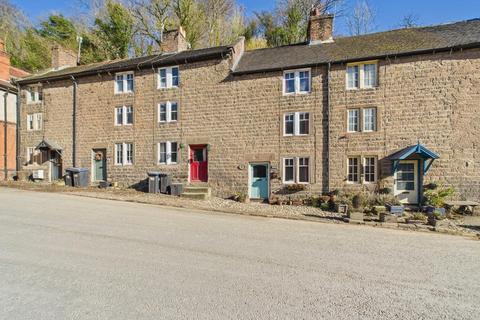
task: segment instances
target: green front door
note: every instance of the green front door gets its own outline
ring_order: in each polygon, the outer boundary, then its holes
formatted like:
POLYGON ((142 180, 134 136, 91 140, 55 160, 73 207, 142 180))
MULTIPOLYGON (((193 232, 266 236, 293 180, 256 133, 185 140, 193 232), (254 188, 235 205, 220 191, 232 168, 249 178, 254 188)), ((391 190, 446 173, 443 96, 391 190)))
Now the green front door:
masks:
POLYGON ((268 172, 269 167, 268 163, 263 164, 250 164, 250 199, 269 199, 269 177, 268 172))
POLYGON ((105 181, 106 179, 106 150, 104 149, 100 149, 98 150, 94 150, 94 157, 93 161, 94 177, 95 181, 105 181))

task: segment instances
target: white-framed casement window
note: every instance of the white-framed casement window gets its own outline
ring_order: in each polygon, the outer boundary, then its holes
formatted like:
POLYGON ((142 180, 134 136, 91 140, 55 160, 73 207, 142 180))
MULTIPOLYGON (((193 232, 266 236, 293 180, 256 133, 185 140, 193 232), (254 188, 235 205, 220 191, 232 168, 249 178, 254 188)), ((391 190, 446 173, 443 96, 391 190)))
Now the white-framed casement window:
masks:
POLYGON ((283 77, 283 91, 284 95, 299 94, 303 94, 310 93, 311 89, 311 73, 310 69, 303 69, 300 70, 285 71, 283 77))
POLYGON ((26 160, 28 164, 33 164, 34 162, 35 148, 33 147, 27 147, 26 154, 26 160))
POLYGON ((161 164, 177 164, 178 162, 178 143, 176 142, 172 142, 166 141, 168 142, 162 142, 158 143, 158 163, 161 164))
POLYGON ((363 174, 364 180, 363 178, 364 183, 375 183, 377 179, 377 158, 375 157, 368 156, 363 158, 363 174))
POLYGON ((158 106, 158 122, 162 123, 167 122, 174 122, 178 121, 178 114, 179 112, 178 107, 178 103, 177 102, 173 102, 167 101, 169 102, 160 103, 158 106))
POLYGON ((297 112, 295 113, 288 113, 284 115, 284 136, 293 136, 308 135, 310 127, 310 114, 307 112, 297 112))
POLYGON ((158 88, 175 88, 179 87, 180 79, 179 70, 179 66, 176 66, 172 67, 158 68, 158 88))
POLYGON ((347 158, 347 183, 362 183, 366 184, 371 183, 375 183, 377 180, 377 157, 373 156, 366 156, 362 157, 358 156, 353 156, 347 158))
POLYGON ((284 158, 283 183, 294 183, 295 181, 295 158, 284 158))
POLYGON ((134 157, 134 148, 133 143, 116 143, 115 146, 115 154, 114 161, 115 165, 133 165, 134 157))
POLYGON ((27 103, 38 103, 42 101, 43 99, 42 87, 38 85, 36 86, 32 86, 28 87, 26 91, 27 103))
POLYGON ((133 107, 131 106, 123 106, 119 107, 115 107, 115 125, 117 126, 128 125, 132 125, 133 123, 133 107))
POLYGON ((128 93, 130 93, 134 91, 134 73, 132 72, 125 72, 123 73, 116 73, 115 76, 115 88, 114 90, 115 94, 128 93))
POLYGON ((360 130, 360 110, 358 109, 351 109, 347 110, 347 131, 350 132, 359 132, 360 130))
POLYGON ((360 157, 348 157, 347 162, 347 182, 350 183, 359 183, 360 181, 360 172, 361 168, 360 165, 360 157))
POLYGON ((366 132, 371 132, 376 131, 376 124, 377 120, 376 113, 376 108, 364 108, 363 111, 363 131, 366 132))
POLYGON ((346 76, 346 85, 347 89, 367 89, 376 87, 378 83, 378 73, 377 71, 378 67, 377 62, 365 62, 363 63, 351 64, 347 65, 346 76))
POLYGON ((347 132, 351 133, 360 132, 372 132, 377 131, 377 108, 373 107, 358 109, 347 109, 347 132))
POLYGON ((310 162, 308 157, 293 157, 289 158, 283 158, 283 183, 286 184, 298 183, 301 184, 308 184, 310 181, 310 162))
POLYGON ((34 131, 41 130, 43 126, 43 120, 42 113, 35 113, 33 114, 28 114, 27 117, 27 131, 34 131))

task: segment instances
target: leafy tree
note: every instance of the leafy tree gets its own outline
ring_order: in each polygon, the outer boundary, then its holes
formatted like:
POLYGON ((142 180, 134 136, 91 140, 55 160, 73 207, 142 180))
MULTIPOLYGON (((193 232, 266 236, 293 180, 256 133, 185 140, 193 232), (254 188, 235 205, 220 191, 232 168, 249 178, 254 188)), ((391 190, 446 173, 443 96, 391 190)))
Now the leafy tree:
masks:
POLYGON ((276 5, 276 9, 272 12, 261 12, 255 14, 257 18, 260 30, 263 34, 268 46, 275 46, 298 43, 304 41, 306 38, 309 17, 311 9, 315 7, 319 9, 321 13, 334 13, 338 15, 343 12, 343 0, 279 0, 276 5))
POLYGON ((40 36, 45 38, 50 39, 60 44, 65 47, 75 50, 77 50, 77 31, 72 21, 62 15, 57 15, 53 14, 48 17, 47 20, 40 23, 40 27, 37 31, 40 36))
POLYGON ((121 4, 110 0, 106 4, 106 13, 96 18, 95 23, 96 29, 94 33, 100 40, 107 57, 111 59, 120 58, 127 58, 129 51, 129 46, 133 33, 133 18, 128 9, 121 4))
POLYGON ((186 36, 187 40, 193 49, 199 47, 202 36, 202 30, 204 27, 204 13, 196 0, 173 0, 173 10, 178 20, 178 25, 182 26, 186 32, 186 36))
POLYGON ((19 42, 22 51, 20 53, 11 55, 11 64, 28 71, 35 72, 49 68, 51 64, 51 55, 50 44, 48 40, 38 35, 37 31, 32 28, 28 28, 22 36, 19 42))

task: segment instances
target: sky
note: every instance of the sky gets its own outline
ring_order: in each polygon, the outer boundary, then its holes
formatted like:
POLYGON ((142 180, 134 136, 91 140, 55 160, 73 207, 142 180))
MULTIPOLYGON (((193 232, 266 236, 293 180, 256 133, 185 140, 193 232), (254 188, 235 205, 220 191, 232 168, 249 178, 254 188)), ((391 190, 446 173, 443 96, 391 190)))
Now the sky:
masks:
MULTIPOLYGON (((380 31, 397 28, 403 17, 409 14, 413 14, 417 16, 419 25, 429 25, 445 23, 470 19, 475 18, 480 18, 480 0, 373 0, 368 0, 376 14, 376 22, 375 20, 376 31, 380 31)), ((77 2, 73 0, 9 0, 19 7, 35 22, 46 17, 51 12, 60 12, 67 16, 71 16, 76 14, 77 10, 74 5, 77 2)), ((269 10, 275 7, 275 0, 237 0, 237 2, 244 7, 247 15, 251 15, 255 12, 265 10, 269 10)), ((336 20, 335 33, 344 35, 348 34, 348 30, 345 17, 340 17, 336 20)), ((353 7, 357 0, 345 0, 345 7, 349 8, 353 7)))

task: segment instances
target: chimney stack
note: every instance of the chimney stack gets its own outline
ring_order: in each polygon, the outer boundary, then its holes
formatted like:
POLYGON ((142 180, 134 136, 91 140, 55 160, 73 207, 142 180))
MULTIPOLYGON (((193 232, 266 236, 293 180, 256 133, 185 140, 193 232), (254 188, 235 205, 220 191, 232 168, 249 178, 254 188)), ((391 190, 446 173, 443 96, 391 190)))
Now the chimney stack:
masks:
POLYGON ((312 9, 310 13, 310 17, 308 25, 308 36, 309 44, 313 45, 316 44, 329 43, 333 42, 333 28, 334 14, 322 14, 319 8, 317 7, 312 9))
POLYGON ((184 29, 181 26, 177 29, 163 32, 163 37, 162 42, 160 46, 160 51, 163 53, 176 53, 190 49, 189 47, 184 29))
POLYGON ((0 39, 0 80, 8 81, 9 83, 10 79, 10 57, 7 53, 5 48, 5 44, 3 40, 4 39, 0 39))
POLYGON ((77 54, 57 44, 52 47, 52 61, 51 59, 52 68, 56 70, 71 67, 77 66, 77 54))

